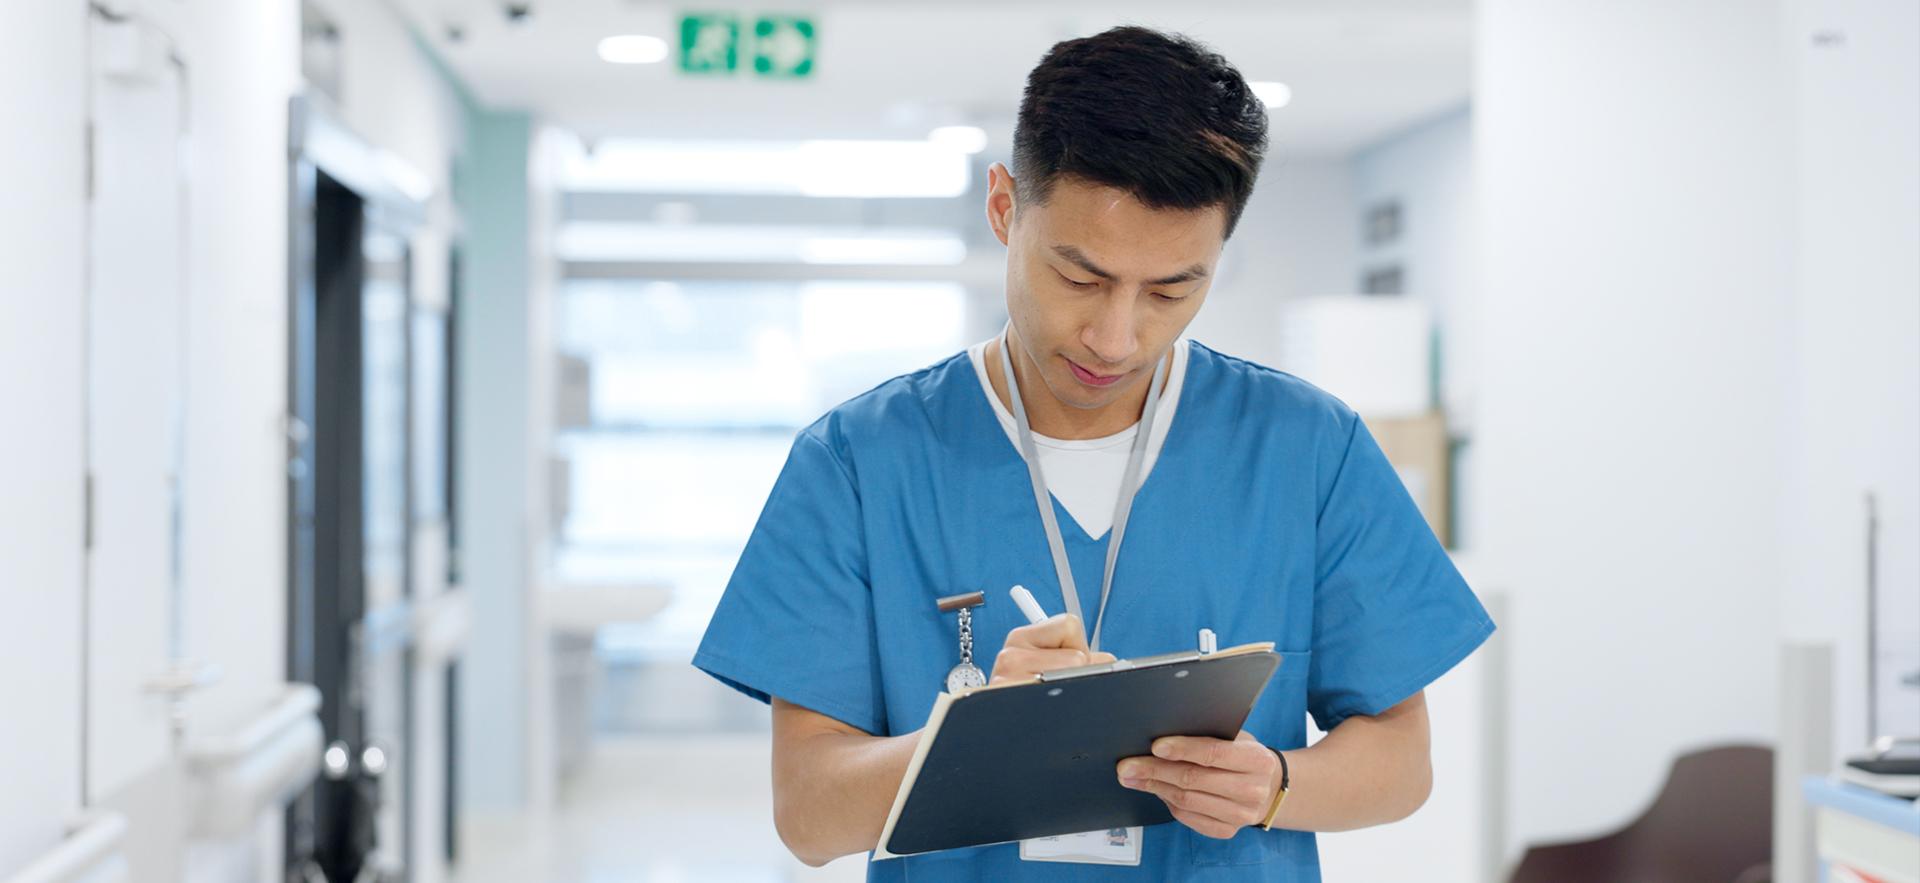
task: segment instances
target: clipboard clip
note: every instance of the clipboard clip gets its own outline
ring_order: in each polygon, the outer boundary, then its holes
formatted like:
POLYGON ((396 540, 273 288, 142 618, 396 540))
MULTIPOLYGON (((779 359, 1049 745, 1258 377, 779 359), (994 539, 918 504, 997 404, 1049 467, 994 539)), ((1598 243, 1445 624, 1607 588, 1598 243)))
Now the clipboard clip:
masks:
POLYGON ((1217 638, 1213 630, 1204 628, 1199 631, 1197 651, 1178 652, 1135 659, 1117 659, 1111 662, 1051 670, 1036 674, 1035 679, 1040 682, 1051 682, 1147 667, 1196 661, 1217 652, 1217 638))

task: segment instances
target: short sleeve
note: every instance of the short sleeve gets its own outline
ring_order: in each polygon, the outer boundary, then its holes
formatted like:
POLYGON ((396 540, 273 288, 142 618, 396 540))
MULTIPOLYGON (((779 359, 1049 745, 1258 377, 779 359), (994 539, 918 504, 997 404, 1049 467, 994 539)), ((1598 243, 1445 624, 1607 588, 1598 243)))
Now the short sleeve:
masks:
POLYGON ((1316 579, 1311 670, 1308 686, 1308 708, 1322 732, 1329 732, 1351 715, 1376 715, 1414 695, 1472 653, 1496 627, 1441 545, 1395 471, 1361 420, 1347 411, 1352 426, 1320 509, 1316 527, 1316 579))
POLYGON ((852 476, 842 461, 816 433, 818 426, 798 436, 694 656, 693 665, 760 702, 778 697, 878 736, 886 732, 858 492, 852 476))

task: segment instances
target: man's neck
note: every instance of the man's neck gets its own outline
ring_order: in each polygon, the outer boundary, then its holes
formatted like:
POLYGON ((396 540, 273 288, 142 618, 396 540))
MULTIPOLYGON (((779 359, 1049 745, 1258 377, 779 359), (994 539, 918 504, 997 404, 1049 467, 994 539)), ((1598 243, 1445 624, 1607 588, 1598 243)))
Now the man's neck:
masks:
MULTIPOLYGON (((1151 381, 1137 383, 1121 397, 1108 405, 1097 409, 1074 408, 1059 401, 1048 388, 1035 365, 1016 339, 1010 352, 1031 429, 1035 434, 1065 440, 1102 438, 1122 431, 1139 421, 1151 381)), ((983 357, 995 397, 1012 413, 1013 405, 1004 375, 999 349, 1005 339, 998 337, 988 343, 983 357)))

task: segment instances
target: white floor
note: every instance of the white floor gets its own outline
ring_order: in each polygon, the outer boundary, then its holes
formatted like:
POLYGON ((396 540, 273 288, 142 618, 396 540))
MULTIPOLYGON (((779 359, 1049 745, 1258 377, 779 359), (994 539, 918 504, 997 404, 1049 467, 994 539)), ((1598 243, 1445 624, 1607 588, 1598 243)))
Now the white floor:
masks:
POLYGON ((788 881, 864 881, 865 855, 849 856, 815 870, 791 857, 779 840, 772 823, 769 738, 762 734, 700 737, 642 737, 598 740, 583 767, 562 786, 556 811, 546 825, 506 820, 471 820, 463 826, 461 868, 453 877, 455 883, 678 883, 784 883, 788 881))

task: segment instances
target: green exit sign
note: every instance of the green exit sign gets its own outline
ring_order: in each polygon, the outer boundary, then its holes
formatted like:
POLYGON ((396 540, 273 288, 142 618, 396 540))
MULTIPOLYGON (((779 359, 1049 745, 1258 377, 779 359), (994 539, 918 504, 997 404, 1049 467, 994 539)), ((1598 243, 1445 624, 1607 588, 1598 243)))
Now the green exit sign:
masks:
POLYGON ((746 17, 732 13, 688 13, 682 15, 680 25, 680 69, 686 74, 730 76, 740 68, 742 59, 749 59, 754 75, 765 78, 798 79, 810 77, 815 67, 818 28, 810 18, 785 14, 758 15, 750 19, 750 26, 742 27, 746 17))

